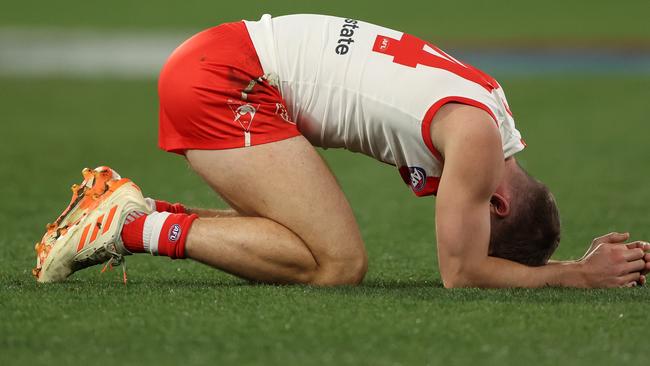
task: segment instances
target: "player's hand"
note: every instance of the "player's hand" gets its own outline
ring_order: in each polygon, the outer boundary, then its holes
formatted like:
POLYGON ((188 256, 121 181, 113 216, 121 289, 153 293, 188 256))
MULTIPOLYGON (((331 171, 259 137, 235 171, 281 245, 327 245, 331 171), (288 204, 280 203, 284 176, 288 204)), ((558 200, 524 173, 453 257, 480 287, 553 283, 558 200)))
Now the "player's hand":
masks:
POLYGON ((644 270, 642 271, 642 275, 646 276, 649 272, 650 274, 650 253, 648 253, 648 248, 650 245, 649 246, 647 242, 644 251, 645 249, 646 253, 644 257, 645 263, 646 261, 646 266, 644 270))
POLYGON ((646 276, 650 271, 650 253, 647 252, 650 251, 650 243, 643 241, 638 241, 626 244, 625 245, 630 249, 639 248, 645 252, 643 260, 646 262, 645 267, 641 272, 640 278, 637 284, 642 286, 646 284, 646 276))
POLYGON ((582 258, 583 260, 588 256, 601 244, 605 243, 616 244, 616 243, 621 244, 625 243, 629 239, 630 235, 629 233, 623 233, 613 232, 596 238, 594 238, 589 248, 585 254, 582 258))
POLYGON ((643 242, 636 242, 625 244, 603 241, 596 246, 592 251, 578 262, 582 265, 584 284, 586 287, 595 288, 630 287, 645 283, 645 277, 642 273, 647 271, 646 255, 645 250, 650 249, 650 245, 643 242))

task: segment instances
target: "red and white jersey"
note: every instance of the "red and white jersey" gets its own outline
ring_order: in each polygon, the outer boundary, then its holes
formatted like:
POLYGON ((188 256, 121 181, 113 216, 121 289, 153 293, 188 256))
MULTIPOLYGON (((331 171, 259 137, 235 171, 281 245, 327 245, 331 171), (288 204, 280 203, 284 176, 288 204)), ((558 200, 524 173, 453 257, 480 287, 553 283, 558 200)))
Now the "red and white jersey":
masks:
POLYGON ((381 161, 397 166, 402 177, 418 196, 436 194, 443 167, 442 157, 432 144, 430 134, 430 123, 437 110, 447 102, 458 102, 482 108, 494 118, 501 134, 505 159, 524 149, 520 134, 516 129, 503 92, 498 83, 488 75, 455 59, 435 46, 408 34, 356 20, 320 15, 295 15, 276 17, 264 15, 258 22, 245 22, 265 74, 277 74, 281 92, 289 110, 300 131, 313 145, 328 148, 342 148, 363 153, 381 161))

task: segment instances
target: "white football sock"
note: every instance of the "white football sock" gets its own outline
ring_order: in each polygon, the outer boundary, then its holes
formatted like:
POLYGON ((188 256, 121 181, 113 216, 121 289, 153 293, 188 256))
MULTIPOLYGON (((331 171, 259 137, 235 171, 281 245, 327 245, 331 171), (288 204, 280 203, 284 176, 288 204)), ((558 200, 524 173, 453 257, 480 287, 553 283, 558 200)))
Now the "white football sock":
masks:
POLYGON ((153 212, 146 217, 143 229, 143 244, 144 250, 149 252, 153 255, 158 255, 158 244, 161 231, 164 223, 171 213, 167 212, 153 212))

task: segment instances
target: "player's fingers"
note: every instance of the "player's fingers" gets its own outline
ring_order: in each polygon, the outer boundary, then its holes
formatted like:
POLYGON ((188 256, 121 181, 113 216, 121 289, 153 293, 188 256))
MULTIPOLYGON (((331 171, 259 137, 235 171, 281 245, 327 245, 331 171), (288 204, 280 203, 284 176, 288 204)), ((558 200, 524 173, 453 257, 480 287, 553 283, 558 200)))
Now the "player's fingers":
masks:
POLYGON ((645 275, 641 275, 638 281, 638 283, 642 286, 644 286, 646 283, 646 277, 645 275))
POLYGON ((640 280, 641 274, 638 272, 635 272, 619 277, 621 287, 631 287, 630 285, 631 283, 635 283, 640 280))
POLYGON ((639 259, 639 260, 628 262, 625 267, 625 273, 640 272, 644 271, 646 267, 646 263, 643 259, 639 259))
POLYGON ((630 262, 638 260, 644 258, 645 254, 643 250, 639 248, 632 248, 634 249, 630 249, 624 250, 623 255, 626 261, 630 262))
POLYGON ((607 234, 597 238, 593 241, 600 243, 605 243, 603 242, 612 243, 618 243, 623 242, 629 239, 629 233, 623 233, 613 232, 608 234, 607 234))
POLYGON ((636 241, 629 243, 625 244, 628 249, 631 249, 638 248, 644 251, 646 251, 650 250, 650 244, 646 242, 642 241, 636 241))

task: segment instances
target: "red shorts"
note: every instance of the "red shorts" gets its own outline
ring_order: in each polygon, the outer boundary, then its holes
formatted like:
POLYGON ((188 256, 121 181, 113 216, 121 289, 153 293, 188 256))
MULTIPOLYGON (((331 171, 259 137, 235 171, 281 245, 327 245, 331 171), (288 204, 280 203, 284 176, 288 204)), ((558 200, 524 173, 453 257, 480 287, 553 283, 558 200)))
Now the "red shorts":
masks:
POLYGON ((201 149, 205 150, 239 148, 282 140, 301 134, 288 114, 286 105, 276 85, 272 86, 265 76, 244 22, 225 24, 208 29, 193 36, 178 47, 166 62, 160 74, 158 89, 160 101, 159 132, 159 146, 167 151, 183 154, 189 149, 201 149))

